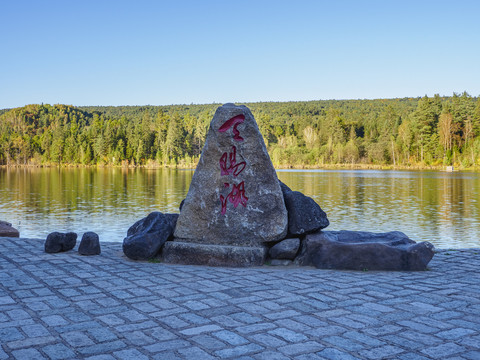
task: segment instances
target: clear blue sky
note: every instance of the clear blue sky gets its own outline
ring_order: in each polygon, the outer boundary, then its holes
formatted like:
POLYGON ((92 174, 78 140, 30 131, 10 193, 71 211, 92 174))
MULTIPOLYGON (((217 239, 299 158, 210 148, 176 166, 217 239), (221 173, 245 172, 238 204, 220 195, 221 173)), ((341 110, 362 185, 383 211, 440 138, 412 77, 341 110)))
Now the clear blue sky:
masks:
POLYGON ((305 1, 301 0, 281 1, 144 1, 140 0, 124 1, 41 1, 3 0, 0 5, 0 108, 10 108, 32 103, 60 103, 78 105, 152 105, 333 99, 386 98, 443 95, 466 91, 474 96, 480 96, 480 1, 426 1, 393 0, 371 1, 305 1))

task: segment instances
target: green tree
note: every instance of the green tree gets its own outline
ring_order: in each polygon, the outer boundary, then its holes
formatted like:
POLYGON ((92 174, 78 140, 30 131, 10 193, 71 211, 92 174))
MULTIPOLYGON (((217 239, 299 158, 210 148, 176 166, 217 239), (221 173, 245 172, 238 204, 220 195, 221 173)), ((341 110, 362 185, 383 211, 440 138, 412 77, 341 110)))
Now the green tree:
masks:
POLYGON ((170 119, 167 131, 165 143, 165 153, 172 164, 178 164, 178 161, 181 154, 181 149, 183 137, 183 130, 181 126, 181 121, 180 117, 178 113, 174 113, 170 119))
POLYGON ((436 146, 435 142, 436 138, 436 132, 440 110, 437 97, 433 99, 426 96, 418 102, 417 108, 412 116, 413 120, 412 124, 414 128, 414 132, 416 136, 416 144, 420 153, 420 160, 422 163, 425 159, 425 152, 432 154, 436 146))

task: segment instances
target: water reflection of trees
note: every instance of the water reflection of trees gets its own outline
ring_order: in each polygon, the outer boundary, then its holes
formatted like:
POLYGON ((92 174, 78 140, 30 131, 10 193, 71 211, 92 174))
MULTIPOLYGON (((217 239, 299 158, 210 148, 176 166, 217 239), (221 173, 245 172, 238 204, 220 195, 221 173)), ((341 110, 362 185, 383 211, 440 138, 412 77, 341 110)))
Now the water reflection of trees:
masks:
MULTIPOLYGON (((294 190, 298 190, 314 198, 327 213, 331 223, 329 229, 380 231, 400 230, 405 232, 415 240, 427 240, 440 245, 447 243, 480 247, 480 173, 460 173, 393 171, 350 171, 288 172, 282 171, 278 173, 280 179, 294 190)), ((131 168, 9 168, 0 170, 0 218, 14 223, 18 217, 40 227, 49 225, 49 230, 53 230, 57 224, 77 224, 94 220, 101 223, 103 217, 107 222, 103 226, 113 226, 111 222, 122 222, 125 230, 135 221, 152 211, 177 212, 179 203, 186 195, 193 174, 193 170, 144 169, 131 168)))
POLYGON ((474 173, 412 172, 370 171, 326 171, 314 173, 279 172, 279 178, 293 189, 301 191, 314 198, 327 213, 331 222, 330 229, 341 229, 375 231, 386 231, 397 230, 404 231, 415 240, 430 241, 441 245, 447 243, 454 244, 467 243, 471 246, 480 246, 480 203, 480 174, 474 173))
POLYGON ((22 168, 20 169, 1 169, 0 174, 0 183, 7 193, 3 194, 2 202, 12 202, 17 206, 27 212, 35 212, 47 214, 54 212, 71 211, 84 211, 94 214, 129 207, 151 211, 155 209, 162 211, 178 211, 179 200, 186 195, 193 171, 158 169, 154 170, 140 169, 110 168, 68 168, 64 169, 50 168, 22 168))

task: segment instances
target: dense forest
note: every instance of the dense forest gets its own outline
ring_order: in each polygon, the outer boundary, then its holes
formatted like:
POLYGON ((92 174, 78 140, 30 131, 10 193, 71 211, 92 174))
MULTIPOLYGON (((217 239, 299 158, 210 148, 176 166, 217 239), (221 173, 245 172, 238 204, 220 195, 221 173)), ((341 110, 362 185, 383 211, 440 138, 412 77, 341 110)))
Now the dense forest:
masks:
MULTIPOLYGON (((365 166, 426 167, 452 165, 462 168, 480 167, 480 100, 465 92, 448 97, 432 97, 372 100, 334 100, 299 102, 274 102, 245 104, 252 110, 263 136, 275 167, 318 167, 334 165, 365 166)), ((201 105, 86 107, 41 104, 0 110, 0 165, 100 165, 193 167, 198 161, 209 125, 218 104, 201 105)))

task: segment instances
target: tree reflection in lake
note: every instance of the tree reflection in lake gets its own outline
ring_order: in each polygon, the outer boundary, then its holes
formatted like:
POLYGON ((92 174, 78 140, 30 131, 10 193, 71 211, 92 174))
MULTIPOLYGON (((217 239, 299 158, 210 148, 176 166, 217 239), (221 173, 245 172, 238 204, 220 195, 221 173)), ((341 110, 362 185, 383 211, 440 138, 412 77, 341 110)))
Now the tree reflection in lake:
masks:
MULTIPOLYGON (((415 241, 429 241, 438 247, 447 248, 480 247, 480 173, 463 172, 349 170, 278 170, 278 177, 290 187, 314 198, 327 213, 331 224, 326 230, 363 230, 376 232, 396 230, 403 231, 415 241)), ((0 168, 0 219, 11 222, 20 232, 22 237, 46 238, 47 234, 53 231, 97 232, 102 241, 122 241, 129 227, 136 221, 152 211, 178 212, 178 205, 186 195, 194 170, 102 168, 0 168)))

